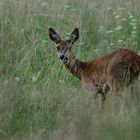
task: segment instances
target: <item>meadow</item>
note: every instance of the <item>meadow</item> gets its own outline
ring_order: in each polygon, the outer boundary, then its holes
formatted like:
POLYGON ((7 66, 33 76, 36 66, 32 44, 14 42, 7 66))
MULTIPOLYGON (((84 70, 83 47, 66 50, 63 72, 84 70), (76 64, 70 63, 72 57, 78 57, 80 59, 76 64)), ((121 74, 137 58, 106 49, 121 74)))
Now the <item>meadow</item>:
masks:
POLYGON ((140 8, 139 10, 140 0, 131 0, 74 0, 1 0, 0 3, 0 139, 3 140, 61 140, 140 140, 140 77, 135 85, 135 90, 132 94, 129 87, 125 89, 124 93, 125 99, 125 103, 118 108, 111 93, 108 94, 105 111, 102 113, 97 110, 91 103, 91 98, 87 91, 81 87, 81 83, 71 74, 68 71, 57 57, 56 50, 53 43, 50 40, 48 36, 48 30, 51 26, 58 31, 63 38, 67 38, 70 32, 72 32, 74 28, 78 27, 80 31, 80 39, 74 44, 73 51, 78 59, 85 61, 101 56, 110 51, 116 48, 123 47, 129 48, 135 51, 140 55, 140 8))

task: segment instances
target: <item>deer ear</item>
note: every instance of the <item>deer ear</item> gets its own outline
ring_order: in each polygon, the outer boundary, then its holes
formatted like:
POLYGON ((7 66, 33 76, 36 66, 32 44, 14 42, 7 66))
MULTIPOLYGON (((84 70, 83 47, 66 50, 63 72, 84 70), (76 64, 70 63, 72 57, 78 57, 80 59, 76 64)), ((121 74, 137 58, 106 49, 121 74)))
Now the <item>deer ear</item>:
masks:
POLYGON ((62 40, 61 39, 59 35, 53 28, 49 28, 49 36, 51 40, 57 44, 58 43, 62 40))
POLYGON ((80 29, 76 28, 74 30, 70 35, 69 40, 72 44, 76 42, 79 38, 79 30, 80 29))

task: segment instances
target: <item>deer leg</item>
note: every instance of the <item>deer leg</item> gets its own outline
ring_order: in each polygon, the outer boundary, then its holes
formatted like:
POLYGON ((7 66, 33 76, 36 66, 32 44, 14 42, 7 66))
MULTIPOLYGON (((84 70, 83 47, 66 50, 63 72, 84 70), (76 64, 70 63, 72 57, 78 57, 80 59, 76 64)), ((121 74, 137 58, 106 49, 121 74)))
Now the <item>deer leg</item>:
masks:
POLYGON ((98 94, 97 93, 93 95, 93 103, 96 110, 99 106, 99 101, 98 103, 99 98, 98 100, 98 94))
POLYGON ((123 87, 123 83, 122 82, 114 81, 113 86, 113 91, 112 91, 115 99, 115 103, 118 109, 119 108, 124 106, 122 105, 126 104, 124 102, 124 98, 123 87))
POLYGON ((93 99, 95 99, 93 101, 95 109, 98 109, 100 111, 104 110, 105 104, 106 95, 104 94, 100 94, 96 93, 98 94, 94 95, 93 99))
POLYGON ((102 85, 98 85, 97 90, 98 96, 100 96, 99 102, 99 106, 100 110, 103 110, 105 106, 105 104, 106 96, 108 92, 110 89, 110 87, 106 84, 102 85))
POLYGON ((92 94, 93 98, 92 102, 94 107, 96 108, 94 109, 103 110, 104 108, 104 106, 107 92, 110 90, 109 86, 106 84, 96 84, 92 83, 89 87, 89 85, 87 86, 88 88, 87 87, 88 91, 90 91, 92 94))
POLYGON ((104 94, 99 94, 99 108, 100 110, 104 110, 105 106, 106 95, 104 94))

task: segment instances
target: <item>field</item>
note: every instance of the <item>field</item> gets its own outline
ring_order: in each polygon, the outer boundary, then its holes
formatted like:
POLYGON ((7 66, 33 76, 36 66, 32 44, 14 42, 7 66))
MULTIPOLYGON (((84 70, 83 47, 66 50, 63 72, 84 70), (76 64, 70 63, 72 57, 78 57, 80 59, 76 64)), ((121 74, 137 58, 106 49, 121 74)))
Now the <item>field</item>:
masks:
POLYGON ((86 61, 105 54, 115 48, 124 47, 130 48, 135 51, 140 55, 140 8, 139 10, 140 0, 134 0, 132 1, 126 0, 61 0, 2 0, 0 2, 0 140, 72 140, 140 140, 140 77, 135 86, 135 91, 131 94, 129 86, 124 93, 125 99, 124 104, 117 107, 114 99, 111 93, 108 94, 105 111, 101 113, 91 104, 91 98, 87 91, 81 87, 80 81, 67 71, 63 64, 57 57, 56 50, 53 43, 50 40, 48 36, 48 30, 51 26, 58 31, 63 38, 67 38, 70 32, 72 32, 74 28, 78 27, 80 31, 80 39, 74 44, 73 51, 80 60, 86 61))

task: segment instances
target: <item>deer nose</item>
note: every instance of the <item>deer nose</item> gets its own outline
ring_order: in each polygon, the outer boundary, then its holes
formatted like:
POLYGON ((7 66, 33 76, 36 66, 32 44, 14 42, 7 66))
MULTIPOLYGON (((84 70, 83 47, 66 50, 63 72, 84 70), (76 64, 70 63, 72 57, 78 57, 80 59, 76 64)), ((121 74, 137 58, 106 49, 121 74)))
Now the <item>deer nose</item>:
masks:
POLYGON ((60 58, 62 61, 65 57, 65 55, 63 53, 61 56, 60 54, 60 58))

